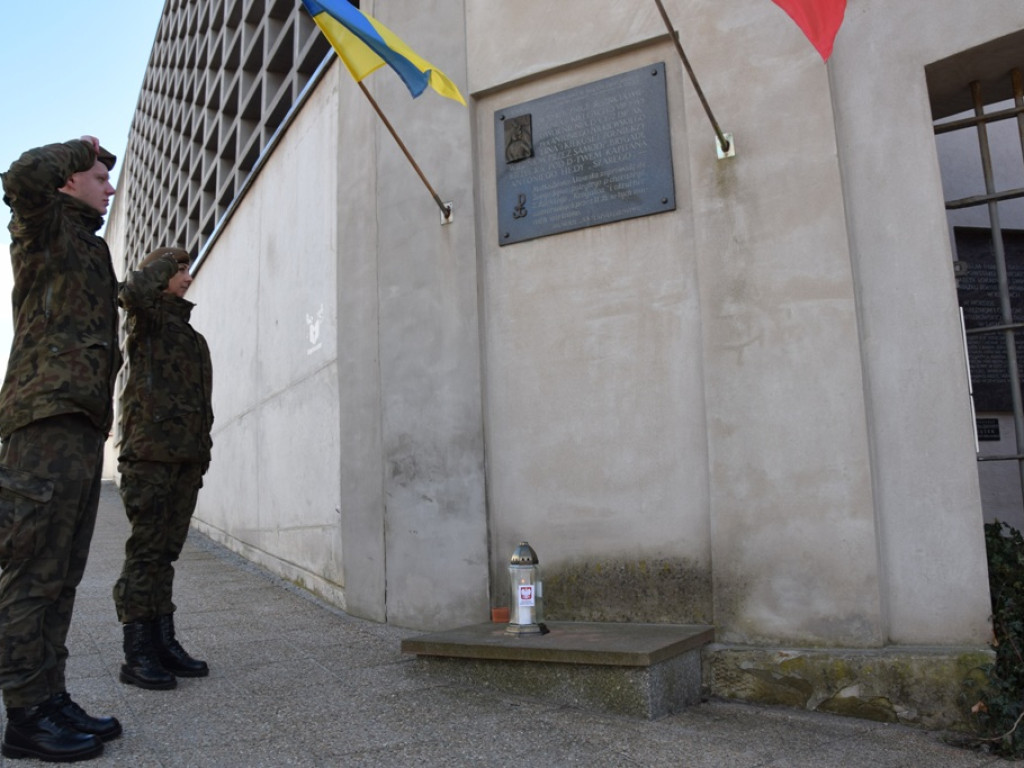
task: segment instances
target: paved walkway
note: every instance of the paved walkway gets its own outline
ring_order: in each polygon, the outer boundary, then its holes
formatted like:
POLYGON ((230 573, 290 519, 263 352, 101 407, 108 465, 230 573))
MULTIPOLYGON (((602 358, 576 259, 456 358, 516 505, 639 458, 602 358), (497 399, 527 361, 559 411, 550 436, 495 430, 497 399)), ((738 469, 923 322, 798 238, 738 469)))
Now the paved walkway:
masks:
MULTIPOLYGON (((792 710, 714 701, 654 722, 591 713, 480 690, 440 684, 419 673, 416 659, 400 653, 400 641, 418 634, 356 619, 309 597, 196 534, 191 535, 177 570, 177 626, 185 647, 210 663, 211 675, 204 679, 181 679, 175 691, 147 691, 118 683, 121 635, 109 593, 120 567, 127 526, 115 486, 104 489, 90 564, 81 588, 70 638, 69 687, 77 701, 96 714, 114 714, 124 723, 124 735, 108 744, 102 757, 80 765, 134 768, 282 768, 286 766, 326 768, 504 766, 671 768, 966 768, 1011 764, 945 744, 939 735, 891 725, 792 710)), ((0 760, 3 768, 43 765, 32 760, 0 760)))

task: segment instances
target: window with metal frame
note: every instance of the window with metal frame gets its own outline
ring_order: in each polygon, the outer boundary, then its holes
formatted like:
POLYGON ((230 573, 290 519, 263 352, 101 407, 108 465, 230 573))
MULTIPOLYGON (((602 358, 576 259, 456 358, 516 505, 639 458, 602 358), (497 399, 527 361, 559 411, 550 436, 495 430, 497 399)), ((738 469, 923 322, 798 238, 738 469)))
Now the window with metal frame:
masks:
POLYGON ((962 105, 969 99, 970 108, 936 120, 935 125, 951 240, 975 418, 979 468, 986 519, 1024 518, 1024 406, 1021 381, 1024 376, 1024 76, 1017 66, 1000 77, 979 78, 963 84, 962 105), (1002 465, 997 469, 981 466, 989 462, 1002 465))

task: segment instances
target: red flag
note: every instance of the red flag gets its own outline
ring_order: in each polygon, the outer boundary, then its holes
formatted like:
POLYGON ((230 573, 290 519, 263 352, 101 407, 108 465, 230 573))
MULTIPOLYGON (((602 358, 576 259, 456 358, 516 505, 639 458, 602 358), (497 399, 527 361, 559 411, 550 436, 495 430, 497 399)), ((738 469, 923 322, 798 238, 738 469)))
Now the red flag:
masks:
POLYGON ((826 62, 832 51, 834 40, 842 22, 846 6, 846 0, 772 0, 780 7, 795 21, 821 55, 826 62))

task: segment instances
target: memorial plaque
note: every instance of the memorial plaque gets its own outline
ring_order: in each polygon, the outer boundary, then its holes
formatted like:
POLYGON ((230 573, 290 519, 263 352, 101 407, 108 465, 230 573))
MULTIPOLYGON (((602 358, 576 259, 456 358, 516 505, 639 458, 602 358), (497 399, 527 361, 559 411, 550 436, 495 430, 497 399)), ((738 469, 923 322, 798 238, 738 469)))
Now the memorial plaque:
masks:
MULTIPOLYGON (((985 228, 955 227, 954 232, 958 260, 957 289, 959 303, 963 309, 973 394, 977 411, 1012 411, 1012 399, 1009 380, 1006 342, 1004 332, 970 333, 974 329, 1003 325, 991 231, 985 228)), ((1003 230, 1003 240, 1013 322, 1024 322, 1024 232, 1016 230, 1003 230)), ((1015 337, 1019 376, 1024 376, 1024 331, 1018 330, 1015 337)))
POLYGON ((499 246, 606 223, 674 210, 675 200, 664 61, 639 69, 499 110, 494 114, 499 246))
POLYGON ((976 421, 976 433, 979 441, 1000 441, 1000 427, 998 418, 978 418, 976 421))

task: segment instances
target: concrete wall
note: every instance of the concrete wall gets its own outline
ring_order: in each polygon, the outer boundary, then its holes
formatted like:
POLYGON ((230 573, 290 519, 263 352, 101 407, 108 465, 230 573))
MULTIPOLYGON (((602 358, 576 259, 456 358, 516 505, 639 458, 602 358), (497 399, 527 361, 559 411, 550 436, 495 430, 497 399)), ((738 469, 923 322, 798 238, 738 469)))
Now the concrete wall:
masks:
POLYGON ((666 39, 654 4, 626 8, 614 2, 565 2, 547 12, 541 28, 522 8, 479 1, 468 3, 470 86, 478 97, 476 114, 491 527, 496 556, 527 536, 545 564, 547 607, 568 617, 703 618, 710 598, 720 638, 733 642, 868 646, 889 643, 983 643, 987 637, 987 587, 977 474, 945 220, 924 73, 925 64, 1024 24, 1019 6, 902 9, 852 2, 832 62, 825 67, 794 24, 771 3, 748 0, 725 12, 713 2, 666 2, 718 119, 736 137, 737 157, 717 161, 710 126, 666 39), (678 211, 498 249, 495 244, 492 115, 495 109, 658 60, 668 61, 678 211), (582 16, 603 19, 591 35, 573 34, 582 16), (650 562, 666 563, 673 576, 644 580, 650 562), (559 603, 558 588, 575 599, 559 603))
POLYGON ((674 53, 655 5, 571 0, 540 8, 475 0, 365 6, 446 71, 472 100, 468 109, 428 92, 414 101, 387 70, 365 81, 443 199, 454 201, 454 222, 443 226, 433 201, 343 67, 329 69, 211 249, 192 288, 196 323, 211 342, 215 365, 216 453, 197 517, 203 530, 359 615, 426 630, 486 620, 488 604, 505 603, 505 563, 519 540, 528 539, 541 557, 549 618, 714 623, 724 643, 869 648, 891 644, 985 645, 988 607, 981 510, 948 239, 923 66, 1024 24, 1024 10, 1001 0, 981 12, 951 1, 923 11, 853 0, 832 60, 826 66, 787 16, 767 0, 739 0, 726 11, 710 0, 665 2, 717 117, 735 137, 737 157, 718 161, 712 129, 674 53), (495 110, 664 60, 677 202, 676 211, 498 247, 493 122, 495 110), (601 19, 581 35, 580 18, 601 19))
POLYGON ((414 101, 387 69, 365 83, 455 217, 449 224, 343 66, 328 69, 204 257, 191 291, 195 324, 209 339, 215 367, 215 454, 195 519, 200 530, 357 615, 428 631, 486 621, 488 606, 508 604, 506 564, 518 541, 528 539, 540 556, 548 619, 714 623, 719 644, 705 655, 705 683, 718 694, 855 713, 882 700, 887 718, 939 725, 955 720, 962 678, 985 657, 990 628, 982 507, 948 233, 925 66, 1024 27, 1024 7, 1016 0, 895 5, 877 0, 851 0, 833 57, 826 66, 792 21, 769 0, 665 0, 716 117, 735 139, 736 157, 717 159, 714 133, 653 4, 590 0, 511 4, 482 0, 396 0, 362 5, 453 78, 470 100, 468 109, 429 91, 414 101), (496 110, 664 61, 676 210, 499 247, 494 126, 496 110))
POLYGON ((876 536, 854 291, 826 69, 773 5, 749 1, 725 14, 712 3, 668 3, 669 12, 684 31, 683 43, 723 128, 736 136, 737 157, 719 162, 710 125, 680 65, 654 5, 627 8, 615 3, 561 3, 538 37, 529 14, 482 2, 470 5, 470 71, 481 96, 477 116, 478 156, 493 158, 488 127, 493 108, 656 61, 667 62, 678 208, 676 212, 497 249, 494 245, 493 175, 485 159, 480 163, 489 468, 492 528, 499 552, 528 535, 546 565, 546 600, 553 615, 641 620, 714 620, 721 638, 735 641, 867 645, 883 642, 876 536), (605 19, 598 35, 572 35, 583 13, 605 19), (510 42, 497 53, 488 42, 488 30, 504 29, 510 42), (514 81, 540 64, 552 71, 520 85, 514 81), (573 601, 559 602, 558 590, 577 590, 573 601))
POLYGON ((1018 3, 997 1, 979 6, 951 2, 943 13, 933 6, 899 6, 866 0, 851 7, 830 72, 859 311, 873 462, 884 600, 890 641, 906 643, 975 642, 986 637, 987 577, 971 414, 966 404, 966 384, 952 264, 924 67, 929 63, 1024 27, 1024 9, 1018 3))
MULTIPOLYGON (((413 100, 391 80, 366 82, 407 146, 456 209, 455 222, 442 227, 440 211, 348 73, 339 65, 330 70, 281 140, 199 269, 189 297, 199 305, 194 322, 208 337, 215 366, 215 455, 196 517, 200 529, 360 616, 402 625, 441 628, 487 616, 488 598, 471 160, 467 114, 462 105, 413 100), (431 130, 420 127, 429 109, 431 130)), ((460 69, 461 35, 449 47, 433 46, 432 54, 460 69)), ((441 40, 440 21, 425 17, 418 34, 441 40)), ((450 2, 443 18, 460 18, 462 5, 450 2)))
POLYGON ((220 234, 216 249, 203 260, 188 297, 197 304, 192 323, 208 338, 214 365, 214 454, 196 515, 197 527, 255 560, 344 605, 340 486, 337 479, 340 460, 337 301, 336 167, 321 160, 334 154, 337 137, 337 104, 333 89, 327 86, 312 99, 270 159, 242 206, 220 234))
MULTIPOLYGON (((678 67, 667 67, 678 211, 498 247, 493 113, 500 108, 669 58, 669 49, 645 47, 497 91, 479 99, 476 111, 476 151, 479 158, 479 243, 482 280, 490 511, 495 584, 508 583, 504 567, 520 539, 529 540, 541 559, 548 617, 612 620, 691 621, 711 621, 707 457, 697 264, 689 187, 688 128, 684 125, 678 67)), ((485 27, 511 24, 514 38, 524 35, 511 18, 481 20, 485 27)))
MULTIPOLYGON (((342 111, 355 110, 369 126, 377 181, 367 212, 372 218, 374 242, 362 262, 376 267, 376 315, 381 474, 384 502, 375 516, 383 525, 388 620, 407 626, 436 628, 456 626, 488 618, 488 595, 480 342, 478 326, 477 262, 470 125, 466 107, 429 91, 414 101, 386 70, 366 83, 437 193, 454 207, 454 221, 441 225, 441 212, 388 132, 347 78, 344 83, 342 111)), ((465 14, 462 0, 437 0, 429 3, 405 2, 366 9, 389 27, 402 30, 403 39, 464 86, 465 54, 460 20, 465 14)), ((369 299, 360 289, 342 297, 342 304, 369 299)), ((363 189, 357 184, 350 194, 362 197, 363 189)))

